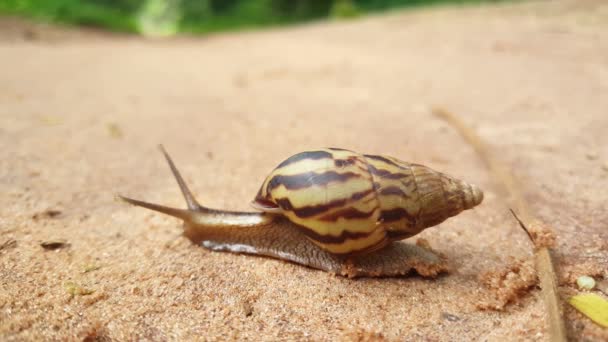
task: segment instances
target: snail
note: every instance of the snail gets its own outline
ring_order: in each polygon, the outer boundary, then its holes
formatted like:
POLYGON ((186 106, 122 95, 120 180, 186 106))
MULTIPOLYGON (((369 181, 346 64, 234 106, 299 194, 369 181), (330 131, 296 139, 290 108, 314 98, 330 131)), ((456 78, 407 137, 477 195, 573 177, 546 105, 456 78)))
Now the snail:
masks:
POLYGON ((211 250, 267 256, 350 277, 365 276, 392 276, 406 274, 412 268, 421 273, 436 273, 442 271, 441 260, 429 250, 413 245, 395 242, 415 235, 482 202, 484 194, 479 188, 419 164, 405 162, 389 156, 362 154, 340 148, 328 148, 298 153, 281 162, 265 179, 251 205, 260 212, 241 212, 210 209, 199 204, 192 194, 167 152, 160 147, 187 203, 188 209, 177 209, 120 196, 126 202, 176 217, 184 220, 184 235, 192 241, 211 250), (419 269, 422 263, 430 267, 419 269))

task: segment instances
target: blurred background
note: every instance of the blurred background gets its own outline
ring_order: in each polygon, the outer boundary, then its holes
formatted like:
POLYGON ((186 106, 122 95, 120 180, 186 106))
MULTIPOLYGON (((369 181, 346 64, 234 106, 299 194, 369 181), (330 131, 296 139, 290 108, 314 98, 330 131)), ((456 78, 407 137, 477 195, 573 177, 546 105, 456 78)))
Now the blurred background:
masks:
POLYGON ((47 22, 54 22, 74 25, 91 26, 112 30, 156 36, 163 36, 181 33, 200 33, 296 23, 327 18, 349 18, 372 12, 384 11, 396 8, 425 6, 446 3, 463 3, 500 2, 501 0, 282 0, 83 0, 0 0, 0 14, 21 16, 47 22))
POLYGON ((608 280, 608 0, 451 1, 425 0, 0 0, 0 307, 0 341, 219 340, 260 339, 264 340, 367 341, 547 340, 544 306, 537 286, 518 261, 532 262, 530 242, 508 210, 508 199, 498 180, 459 133, 432 111, 440 107, 458 116, 488 144, 493 154, 515 178, 535 215, 555 232, 560 288, 571 341, 608 341, 608 329, 598 326, 565 302, 579 291, 576 281, 579 275, 608 280), (207 252, 180 237, 179 221, 116 202, 115 193, 182 208, 183 199, 156 145, 165 145, 200 202, 215 208, 245 211, 269 172, 284 159, 298 152, 332 146, 419 163, 482 187, 485 195, 483 204, 415 237, 447 257, 454 272, 433 282, 420 278, 350 281, 280 261, 207 252), (59 250, 46 250, 40 243, 65 241, 59 250))

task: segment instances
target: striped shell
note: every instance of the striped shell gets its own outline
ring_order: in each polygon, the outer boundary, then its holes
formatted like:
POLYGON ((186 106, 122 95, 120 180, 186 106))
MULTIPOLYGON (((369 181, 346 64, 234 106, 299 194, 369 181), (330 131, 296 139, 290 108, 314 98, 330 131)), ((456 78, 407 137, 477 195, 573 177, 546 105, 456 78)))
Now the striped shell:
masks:
POLYGON ((356 254, 367 253, 381 248, 390 242, 412 236, 426 228, 441 223, 446 219, 481 203, 484 195, 478 188, 421 165, 404 162, 391 157, 374 155, 364 155, 342 149, 331 148, 304 152, 291 156, 276 167, 265 180, 252 204, 262 211, 283 215, 298 225, 307 237, 326 251, 336 254, 356 254))

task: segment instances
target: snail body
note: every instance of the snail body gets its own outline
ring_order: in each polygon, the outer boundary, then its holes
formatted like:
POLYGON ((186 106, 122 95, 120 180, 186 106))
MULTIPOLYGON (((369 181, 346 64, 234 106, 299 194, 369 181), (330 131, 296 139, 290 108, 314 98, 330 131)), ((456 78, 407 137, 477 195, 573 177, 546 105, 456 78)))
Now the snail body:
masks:
MULTIPOLYGON (((348 150, 333 148, 302 152, 291 156, 276 167, 264 181, 252 203, 260 212, 236 212, 210 209, 202 206, 195 200, 169 156, 161 147, 188 204, 188 210, 176 209, 123 197, 126 202, 184 219, 184 234, 194 242, 210 249, 269 256, 349 276, 370 275, 380 276, 404 274, 416 264, 410 259, 420 258, 425 252, 406 244, 395 244, 391 242, 407 238, 477 205, 483 200, 483 193, 476 187, 419 164, 410 163, 386 156, 361 154, 348 150)), ((435 255, 426 255, 427 259, 437 259, 435 255)))

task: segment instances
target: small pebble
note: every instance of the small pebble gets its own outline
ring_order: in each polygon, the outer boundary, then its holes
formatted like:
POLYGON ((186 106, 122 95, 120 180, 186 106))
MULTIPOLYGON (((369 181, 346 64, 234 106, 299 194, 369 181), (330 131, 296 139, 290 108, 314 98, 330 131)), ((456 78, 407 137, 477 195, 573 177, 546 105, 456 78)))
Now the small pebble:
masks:
POLYGON ((37 213, 32 216, 32 219, 37 220, 48 218, 54 218, 62 214, 62 210, 48 209, 42 212, 38 213, 37 213))
POLYGON ((41 242, 40 245, 43 248, 47 250, 55 250, 68 247, 71 245, 66 241, 62 240, 58 240, 56 241, 49 241, 41 242))
POLYGON ((589 276, 581 276, 577 278, 576 282, 579 288, 579 289, 590 290, 594 288, 596 284, 594 278, 593 278, 589 276))
POLYGON ((452 322, 455 322, 460 320, 460 317, 457 316, 446 312, 443 312, 441 316, 445 319, 452 322))
POLYGON ((607 172, 608 172, 608 161, 606 162, 602 165, 602 169, 607 172))

